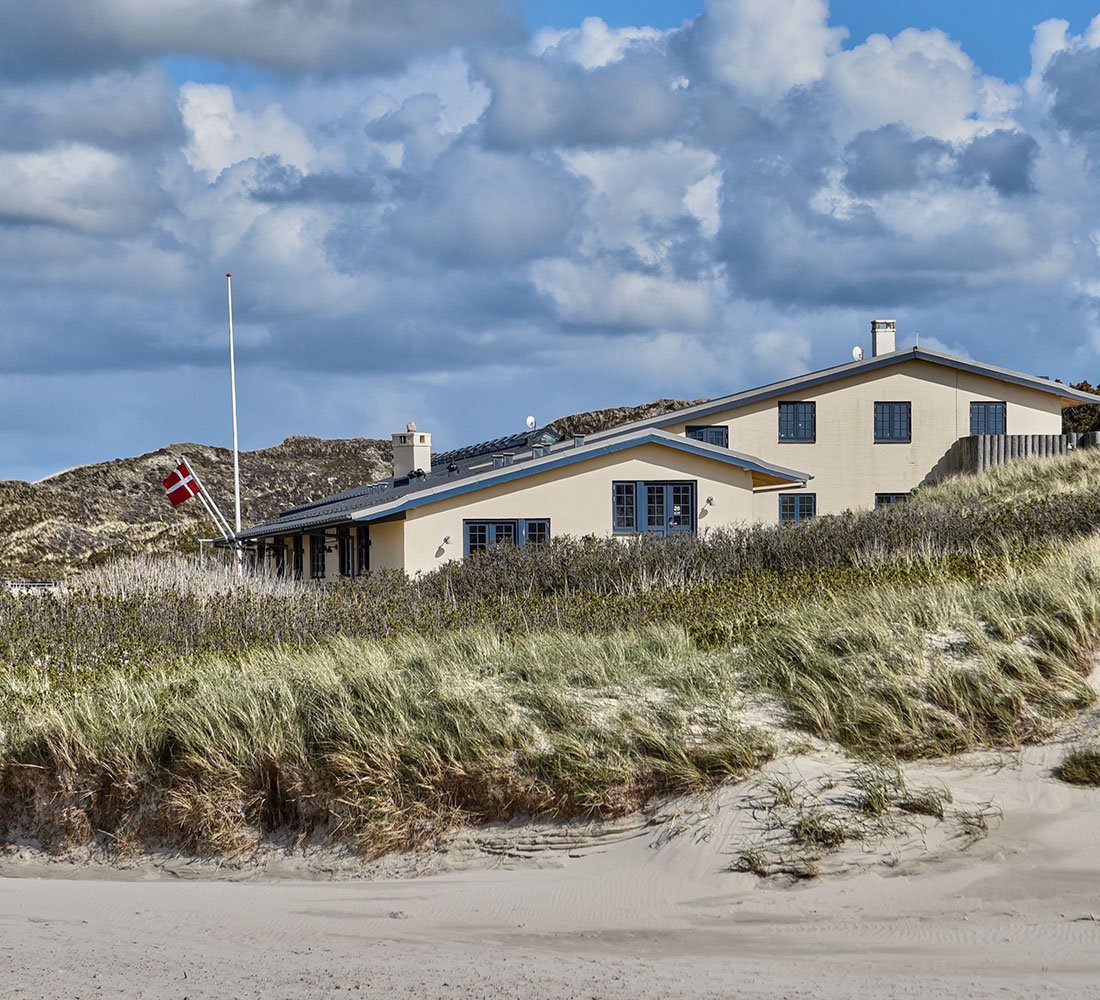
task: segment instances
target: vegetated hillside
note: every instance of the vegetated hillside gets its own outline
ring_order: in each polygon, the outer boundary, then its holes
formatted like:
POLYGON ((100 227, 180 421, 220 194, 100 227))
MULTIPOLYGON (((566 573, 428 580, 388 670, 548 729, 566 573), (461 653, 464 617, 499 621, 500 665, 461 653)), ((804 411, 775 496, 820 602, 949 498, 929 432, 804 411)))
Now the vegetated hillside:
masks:
MULTIPOLYGON (((62 578, 114 557, 139 554, 152 555, 194 552, 200 537, 213 537, 217 532, 200 503, 192 501, 173 509, 165 497, 162 481, 176 465, 178 455, 186 455, 227 517, 232 522, 232 453, 227 449, 191 443, 170 445, 145 455, 76 467, 34 483, 0 479, 0 577, 62 578)), ((294 435, 275 447, 241 453, 242 517, 245 525, 265 520, 287 508, 387 476, 391 467, 392 451, 390 441, 362 438, 328 440, 294 435)), ((562 435, 591 433, 690 405, 685 401, 664 399, 648 404, 590 412, 562 418, 550 425, 562 435)))
POLYGON ((552 430, 564 437, 576 435, 592 434, 637 421, 655 417, 706 401, 705 399, 685 400, 664 398, 649 403, 631 407, 615 407, 580 413, 557 419, 546 425, 552 430))
MULTIPOLYGON (((190 443, 172 445, 141 456, 77 467, 36 482, 0 481, 0 576, 59 578, 120 555, 195 551, 198 538, 216 535, 215 527, 197 500, 172 508, 161 484, 183 454, 188 458, 228 519, 232 521, 233 474, 231 450, 190 443)), ((241 453, 242 513, 245 523, 255 522, 276 512, 385 475, 392 458, 390 442, 359 438, 329 441, 310 437, 291 437, 275 447, 241 453)))

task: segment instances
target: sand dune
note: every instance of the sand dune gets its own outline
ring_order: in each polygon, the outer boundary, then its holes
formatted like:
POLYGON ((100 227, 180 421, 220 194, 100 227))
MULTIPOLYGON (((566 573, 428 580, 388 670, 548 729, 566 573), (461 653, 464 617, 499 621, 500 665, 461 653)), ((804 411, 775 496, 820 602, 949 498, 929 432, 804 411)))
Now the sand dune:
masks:
MULTIPOLYGON (((759 782, 728 788, 712 799, 667 802, 658 815, 597 827, 519 824, 463 833, 443 852, 385 860, 358 879, 346 860, 307 855, 221 873, 183 858, 119 869, 10 854, 0 866, 0 949, 5 997, 302 998, 323 996, 600 998, 617 997, 1100 998, 1100 791, 1069 788, 1049 773, 1061 750, 1056 741, 1015 756, 986 755, 912 769, 911 779, 944 782, 960 811, 991 801, 1003 814, 986 837, 971 844, 949 821, 925 820, 890 837, 847 845, 829 859, 824 877, 806 881, 766 879, 729 870, 746 839, 759 834, 759 782)), ((825 750, 772 765, 777 773, 809 783, 844 764, 825 750)))

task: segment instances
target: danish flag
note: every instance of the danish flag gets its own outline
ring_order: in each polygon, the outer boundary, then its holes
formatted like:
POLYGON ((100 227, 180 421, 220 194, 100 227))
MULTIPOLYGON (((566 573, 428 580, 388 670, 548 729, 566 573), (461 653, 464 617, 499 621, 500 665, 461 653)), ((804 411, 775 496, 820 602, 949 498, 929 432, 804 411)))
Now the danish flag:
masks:
POLYGON ((187 463, 183 461, 163 482, 168 498, 173 506, 177 506, 194 496, 198 495, 200 491, 199 485, 187 463))

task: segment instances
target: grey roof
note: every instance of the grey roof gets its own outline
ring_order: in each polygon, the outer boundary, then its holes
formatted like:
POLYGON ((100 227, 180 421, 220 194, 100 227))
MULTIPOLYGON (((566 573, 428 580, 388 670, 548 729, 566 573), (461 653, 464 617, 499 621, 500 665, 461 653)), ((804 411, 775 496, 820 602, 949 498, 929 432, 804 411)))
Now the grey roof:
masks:
POLYGON ((477 444, 463 447, 432 456, 433 464, 446 465, 496 453, 523 450, 535 444, 552 445, 560 440, 561 436, 548 428, 541 428, 495 439, 477 444))
POLYGON ((711 400, 707 402, 617 427, 591 435, 590 439, 605 439, 649 427, 657 427, 698 419, 731 409, 782 396, 796 393, 854 375, 917 360, 985 376, 1055 395, 1070 401, 1070 405, 1091 404, 1100 406, 1100 396, 1074 389, 1062 383, 923 348, 913 348, 840 365, 711 400))
POLYGON ((411 508, 593 458, 650 443, 696 454, 744 469, 773 483, 803 483, 812 478, 809 474, 768 463, 752 456, 656 429, 645 429, 608 441, 560 444, 547 455, 518 454, 511 465, 495 468, 492 461, 469 460, 456 474, 435 466, 424 478, 391 480, 343 493, 288 511, 271 521, 242 531, 237 537, 247 539, 374 521, 399 516, 411 508))

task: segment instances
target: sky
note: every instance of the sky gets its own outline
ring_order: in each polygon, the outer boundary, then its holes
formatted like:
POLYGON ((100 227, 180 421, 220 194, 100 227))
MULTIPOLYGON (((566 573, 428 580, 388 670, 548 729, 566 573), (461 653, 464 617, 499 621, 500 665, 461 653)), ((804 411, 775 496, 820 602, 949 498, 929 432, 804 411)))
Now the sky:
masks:
POLYGON ((0 0, 0 478, 36 478, 76 464, 141 453, 175 441, 230 443, 225 271, 233 271, 241 447, 266 447, 292 434, 386 437, 413 419, 443 449, 521 429, 527 413, 544 422, 571 412, 655 398, 715 396, 847 360, 875 317, 897 317, 900 347, 914 342, 1067 381, 1100 380, 1100 1, 790 0, 346 0, 321 6, 306 0, 61 0, 30 6, 0 0))

